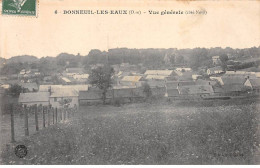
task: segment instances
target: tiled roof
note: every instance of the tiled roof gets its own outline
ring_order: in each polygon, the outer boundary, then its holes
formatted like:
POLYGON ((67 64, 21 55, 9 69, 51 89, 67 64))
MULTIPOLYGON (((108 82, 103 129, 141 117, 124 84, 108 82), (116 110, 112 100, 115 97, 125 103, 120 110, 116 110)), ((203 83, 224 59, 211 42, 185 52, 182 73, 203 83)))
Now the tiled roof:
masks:
POLYGON ((173 72, 173 70, 146 70, 145 75, 159 75, 168 76, 172 74, 173 72))
POLYGON ((122 81, 137 82, 140 81, 142 77, 143 76, 125 76, 122 78, 122 81))
POLYGON ((19 99, 18 102, 21 103, 25 103, 40 102, 48 102, 49 100, 49 92, 34 92, 30 93, 20 93, 19 99))

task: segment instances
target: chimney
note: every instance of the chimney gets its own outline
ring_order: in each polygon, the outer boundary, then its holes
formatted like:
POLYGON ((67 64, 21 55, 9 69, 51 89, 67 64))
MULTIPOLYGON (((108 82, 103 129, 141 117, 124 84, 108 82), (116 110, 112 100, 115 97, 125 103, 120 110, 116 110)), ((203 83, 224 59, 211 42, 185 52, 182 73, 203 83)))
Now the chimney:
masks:
POLYGON ((51 96, 51 86, 49 86, 48 88, 48 92, 50 93, 51 96))

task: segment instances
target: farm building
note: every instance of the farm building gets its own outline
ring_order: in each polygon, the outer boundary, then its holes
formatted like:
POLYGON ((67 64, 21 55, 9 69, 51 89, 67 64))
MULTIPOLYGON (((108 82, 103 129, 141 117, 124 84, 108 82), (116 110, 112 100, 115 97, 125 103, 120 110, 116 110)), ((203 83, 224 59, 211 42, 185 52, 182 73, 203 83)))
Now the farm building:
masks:
POLYGON ((230 96, 239 96, 243 91, 245 87, 243 84, 233 84, 231 85, 226 85, 222 86, 223 90, 224 90, 224 94, 230 96))
POLYGON ((61 77, 62 81, 62 83, 67 84, 71 84, 71 80, 65 77, 61 77))
POLYGON ((82 68, 66 68, 66 72, 69 73, 82 74, 84 71, 84 69, 82 68))
POLYGON ((147 71, 143 74, 148 75, 154 75, 167 76, 168 77, 172 75, 175 75, 173 70, 145 70, 147 71))
POLYGON ((49 105, 49 99, 50 93, 48 92, 33 92, 31 93, 20 93, 20 95, 18 101, 21 104, 30 106, 33 105, 37 104, 38 105, 49 105))
POLYGON ((119 82, 120 85, 129 86, 141 87, 144 81, 143 82, 143 77, 141 76, 124 76, 119 82))
POLYGON ((247 79, 245 83, 243 84, 246 86, 257 92, 259 92, 260 90, 260 79, 247 79))
POLYGON ((40 85, 39 88, 39 92, 47 92, 51 90, 49 89, 55 90, 55 89, 63 87, 63 85, 40 85))
POLYGON ((161 80, 147 80, 146 82, 151 88, 160 87, 165 87, 165 82, 167 81, 161 80))
POLYGON ((190 85, 186 86, 179 86, 178 89, 180 95, 189 96, 195 96, 202 97, 206 95, 209 95, 214 93, 213 89, 211 85, 190 85))
POLYGON ((187 67, 178 67, 180 68, 176 68, 176 71, 184 72, 188 72, 192 71, 192 69, 187 67))
POLYGON ((89 78, 89 74, 76 74, 72 76, 74 77, 73 78, 77 80, 83 80, 81 79, 87 80, 89 78))
POLYGON ((193 73, 192 78, 194 81, 202 77, 202 75, 198 75, 194 74, 193 73))
POLYGON ((199 79, 195 81, 195 84, 198 85, 212 85, 212 86, 216 85, 217 81, 213 80, 205 80, 199 79))
POLYGON ((50 103, 52 106, 53 107, 58 108, 62 107, 62 103, 61 102, 66 99, 70 100, 71 101, 69 105, 70 108, 71 106, 71 108, 75 106, 75 105, 78 106, 78 95, 79 93, 74 89, 56 89, 56 91, 52 93, 51 92, 50 99, 50 103))
POLYGON ((207 69, 207 73, 208 75, 212 75, 224 73, 223 69, 221 68, 223 67, 218 66, 216 67, 215 67, 207 69))

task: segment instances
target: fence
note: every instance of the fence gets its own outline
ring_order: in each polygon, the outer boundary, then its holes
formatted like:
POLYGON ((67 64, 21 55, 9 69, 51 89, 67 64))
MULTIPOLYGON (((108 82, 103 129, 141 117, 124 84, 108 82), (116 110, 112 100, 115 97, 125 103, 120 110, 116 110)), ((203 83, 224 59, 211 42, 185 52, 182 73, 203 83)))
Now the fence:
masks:
MULTIPOLYGON (((32 132, 36 132, 40 130, 40 128, 44 129, 45 128, 58 123, 63 122, 63 123, 67 121, 74 116, 77 111, 77 108, 54 108, 50 106, 36 105, 36 104, 31 106, 23 105, 15 105, 11 104, 10 106, 11 134, 11 142, 15 142, 15 136, 17 132, 15 132, 15 126, 21 127, 21 122, 19 122, 15 123, 15 114, 19 113, 20 116, 24 119, 24 123, 22 127, 24 128, 24 135, 29 137, 30 133, 30 129, 32 132), (34 131, 32 131, 32 127, 34 127, 34 131)), ((18 135, 21 135, 20 131, 18 135)))

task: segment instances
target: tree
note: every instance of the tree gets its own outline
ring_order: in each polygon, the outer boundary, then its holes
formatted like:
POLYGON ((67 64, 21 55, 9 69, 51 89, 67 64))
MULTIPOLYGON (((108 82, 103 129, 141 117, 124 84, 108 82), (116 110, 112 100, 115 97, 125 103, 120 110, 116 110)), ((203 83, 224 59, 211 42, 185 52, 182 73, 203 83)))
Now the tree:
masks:
POLYGON ((222 54, 220 57, 222 70, 225 71, 227 68, 227 64, 228 58, 227 54, 222 54))
POLYGON ((61 100, 60 99, 59 104, 64 108, 68 108, 70 104, 72 101, 72 99, 70 98, 65 98, 61 100))
POLYGON ((102 96, 103 104, 105 104, 107 90, 111 87, 113 82, 112 80, 112 76, 114 73, 114 69, 108 65, 106 65, 102 67, 98 67, 95 69, 93 69, 91 73, 89 78, 90 80, 90 85, 91 83, 93 87, 94 86, 98 88, 102 91, 102 96))
POLYGON ((226 64, 228 60, 228 58, 227 54, 222 54, 220 57, 221 62, 224 64, 226 64))
POLYGON ((10 87, 6 92, 7 95, 11 95, 13 97, 18 97, 19 96, 21 92, 23 92, 24 89, 19 85, 17 84, 13 84, 15 85, 11 85, 10 87))
POLYGON ((152 96, 152 94, 151 89, 149 84, 145 83, 143 86, 143 91, 145 95, 146 98, 148 98, 152 96))

